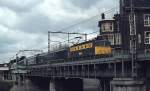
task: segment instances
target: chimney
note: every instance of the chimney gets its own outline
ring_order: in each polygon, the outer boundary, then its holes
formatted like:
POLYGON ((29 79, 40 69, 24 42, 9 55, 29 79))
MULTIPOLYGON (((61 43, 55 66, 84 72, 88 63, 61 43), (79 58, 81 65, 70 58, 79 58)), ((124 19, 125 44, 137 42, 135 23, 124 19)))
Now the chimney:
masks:
POLYGON ((101 15, 102 20, 105 19, 105 14, 103 12, 101 15))

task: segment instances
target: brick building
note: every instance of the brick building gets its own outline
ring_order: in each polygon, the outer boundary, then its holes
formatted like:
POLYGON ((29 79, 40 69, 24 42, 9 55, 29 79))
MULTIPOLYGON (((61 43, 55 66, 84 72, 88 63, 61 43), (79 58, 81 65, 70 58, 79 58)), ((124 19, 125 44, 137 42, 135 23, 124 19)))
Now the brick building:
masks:
MULTIPOLYGON (((132 33, 131 30, 130 22, 131 6, 131 0, 120 0, 120 14, 116 14, 112 20, 105 19, 105 17, 103 13, 102 15, 102 19, 100 22, 99 20, 100 34, 101 35, 106 39, 110 41, 113 48, 114 47, 116 49, 121 49, 119 48, 126 50, 130 50, 131 47, 130 42, 132 33)), ((134 18, 136 34, 136 38, 137 42, 136 47, 138 51, 146 50, 144 51, 150 51, 150 0, 133 0, 134 14, 134 18)))
MULTIPOLYGON (((134 17, 136 33, 137 45, 136 43, 137 50, 149 50, 150 46, 150 0, 133 0, 134 17)), ((120 0, 120 25, 119 25, 122 37, 122 44, 123 42, 122 47, 125 49, 130 49, 131 43, 130 39, 132 34, 130 27, 130 21, 131 5, 131 0, 120 0)))

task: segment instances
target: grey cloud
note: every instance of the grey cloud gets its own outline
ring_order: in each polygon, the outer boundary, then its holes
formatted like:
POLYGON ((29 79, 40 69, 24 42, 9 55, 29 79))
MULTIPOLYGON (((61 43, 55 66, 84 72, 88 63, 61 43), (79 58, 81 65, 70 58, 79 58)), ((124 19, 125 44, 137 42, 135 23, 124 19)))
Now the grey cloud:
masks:
POLYGON ((16 27, 20 30, 25 31, 23 32, 36 33, 47 33, 47 31, 57 31, 61 30, 63 31, 67 31, 68 28, 64 29, 64 28, 70 26, 68 25, 75 24, 72 22, 76 20, 76 18, 74 18, 74 19, 70 17, 70 18, 66 16, 67 17, 61 17, 60 19, 56 20, 54 19, 57 17, 49 17, 46 15, 39 13, 35 12, 31 12, 31 14, 28 14, 26 17, 25 15, 22 21, 19 25, 16 25, 19 27, 16 27))
POLYGON ((3 52, 4 53, 15 51, 17 46, 15 45, 20 42, 18 40, 14 38, 10 38, 9 35, 10 34, 4 36, 0 36, 0 56, 3 52))
POLYGON ((18 37, 19 34, 16 34, 16 37, 12 38, 7 37, 9 36, 9 35, 2 38, 0 36, 0 55, 3 54, 10 52, 10 53, 14 52, 14 55, 18 50, 25 49, 35 49, 42 48, 47 42, 47 35, 37 35, 37 34, 35 35, 24 33, 26 35, 22 35, 22 37, 18 37), (35 36, 37 37, 34 37, 35 36))
POLYGON ((36 33, 40 32, 44 32, 48 31, 50 25, 49 18, 48 17, 44 15, 38 14, 34 13, 36 14, 32 14, 28 16, 25 16, 22 21, 18 26, 19 29, 24 31, 25 32, 35 33, 38 32, 36 33))
POLYGON ((9 37, 9 34, 5 35, 1 35, 0 33, 0 50, 4 48, 2 47, 12 46, 10 45, 18 43, 19 39, 15 38, 9 37))
POLYGON ((2 38, 4 39, 0 38, 0 55, 3 54, 17 50, 16 49, 16 44, 19 42, 15 40, 14 42, 14 39, 10 39, 6 37, 2 38))
POLYGON ((75 6, 83 9, 87 9, 91 7, 92 6, 94 6, 94 4, 102 0, 68 0, 71 4, 75 6))
POLYGON ((0 0, 0 5, 1 7, 5 7, 17 12, 26 12, 30 10, 37 5, 43 3, 41 2, 45 0, 0 0))

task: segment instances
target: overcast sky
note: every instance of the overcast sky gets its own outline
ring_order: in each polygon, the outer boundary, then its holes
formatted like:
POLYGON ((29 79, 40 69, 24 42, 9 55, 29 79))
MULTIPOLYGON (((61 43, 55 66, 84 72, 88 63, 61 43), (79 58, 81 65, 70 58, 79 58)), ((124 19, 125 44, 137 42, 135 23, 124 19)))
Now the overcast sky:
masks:
MULTIPOLYGON (((107 11, 107 10, 118 6, 119 0, 0 0, 0 58, 0 63, 6 61, 14 55, 18 50, 25 49, 41 49, 46 47, 47 45, 47 31, 57 31, 70 25, 78 23, 80 21, 88 19, 91 17, 101 13, 102 12, 107 11)), ((97 24, 95 24, 99 21, 95 20, 101 16, 98 16, 86 22, 86 24, 80 24, 80 26, 74 26, 74 28, 66 29, 65 29, 61 31, 78 32, 89 33, 94 31, 98 31, 97 24)), ((54 36, 52 36, 56 38, 58 37, 54 36)), ((116 10, 115 13, 117 12, 116 10)))

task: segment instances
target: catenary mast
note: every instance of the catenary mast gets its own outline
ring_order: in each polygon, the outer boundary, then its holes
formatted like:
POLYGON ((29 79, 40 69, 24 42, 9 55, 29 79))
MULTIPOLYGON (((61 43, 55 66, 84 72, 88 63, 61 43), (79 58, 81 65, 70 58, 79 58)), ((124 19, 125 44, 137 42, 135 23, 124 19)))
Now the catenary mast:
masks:
POLYGON ((135 23, 136 19, 135 21, 136 17, 135 14, 134 10, 135 12, 134 7, 134 0, 131 0, 130 5, 130 11, 129 18, 130 22, 129 20, 130 24, 130 52, 132 56, 132 77, 137 77, 137 69, 136 65, 137 57, 137 46, 135 45, 137 45, 136 30, 136 21, 135 23))

